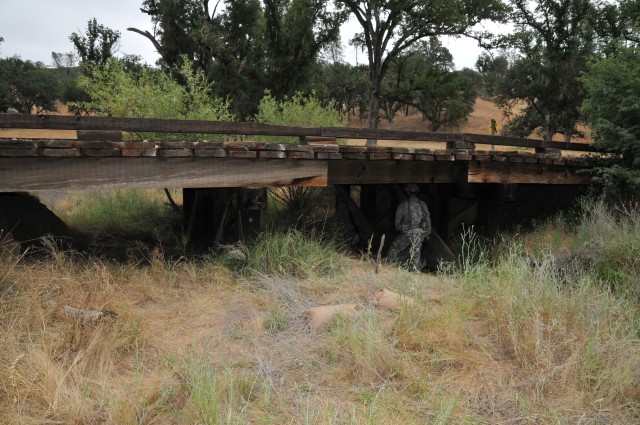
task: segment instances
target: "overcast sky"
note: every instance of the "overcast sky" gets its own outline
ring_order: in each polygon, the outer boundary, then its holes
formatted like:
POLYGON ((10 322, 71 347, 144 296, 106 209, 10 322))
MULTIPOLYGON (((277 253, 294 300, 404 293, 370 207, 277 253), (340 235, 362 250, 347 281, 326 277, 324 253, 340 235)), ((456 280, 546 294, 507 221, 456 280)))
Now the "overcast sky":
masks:
MULTIPOLYGON (((88 20, 95 17, 98 23, 121 32, 120 53, 140 55, 151 66, 159 57, 152 45, 146 38, 126 30, 129 26, 152 31, 149 16, 139 11, 142 0, 0 0, 0 37, 4 37, 4 43, 0 44, 0 57, 20 56, 23 60, 41 61, 47 65, 51 65, 51 52, 73 52, 73 46, 68 37, 72 32, 83 33, 88 20)), ((469 67, 473 68, 478 55, 483 51, 477 47, 475 40, 463 39, 454 40, 443 39, 443 43, 452 52, 457 68, 469 67)), ((362 53, 356 54, 352 48, 345 45, 343 51, 346 60, 351 63, 357 62, 366 64, 366 58, 362 53)), ((342 39, 346 43, 357 29, 357 24, 351 22, 342 29, 342 39)))

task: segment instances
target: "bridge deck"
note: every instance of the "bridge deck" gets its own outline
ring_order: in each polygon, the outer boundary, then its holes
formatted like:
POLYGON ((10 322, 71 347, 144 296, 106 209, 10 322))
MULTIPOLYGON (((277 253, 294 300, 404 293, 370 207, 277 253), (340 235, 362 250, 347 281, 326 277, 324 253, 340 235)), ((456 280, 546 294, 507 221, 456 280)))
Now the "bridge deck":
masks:
POLYGON ((0 192, 66 189, 197 187, 233 187, 290 185, 323 186, 331 184, 459 183, 526 183, 549 184, 586 184, 589 179, 587 174, 576 172, 592 165, 593 159, 586 157, 562 157, 557 154, 516 151, 493 151, 469 149, 446 149, 438 150, 375 146, 270 144, 249 142, 146 142, 51 140, 0 140, 0 192))

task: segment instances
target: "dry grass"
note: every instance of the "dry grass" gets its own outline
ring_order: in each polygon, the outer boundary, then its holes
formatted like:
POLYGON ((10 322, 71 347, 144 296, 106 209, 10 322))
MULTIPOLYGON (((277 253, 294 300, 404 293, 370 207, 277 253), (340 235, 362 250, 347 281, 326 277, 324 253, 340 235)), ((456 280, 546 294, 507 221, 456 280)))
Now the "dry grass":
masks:
MULTIPOLYGON (((466 246, 469 258, 458 269, 436 275, 416 274, 385 265, 376 276, 372 262, 340 257, 339 267, 286 275, 287 268, 256 262, 238 274, 214 256, 169 261, 160 250, 148 252, 144 261, 116 262, 54 251, 46 258, 30 259, 0 254, 0 424, 108 424, 253 423, 356 424, 637 423, 640 418, 640 310, 636 301, 608 289, 599 274, 579 273, 575 281, 562 283, 548 252, 604 239, 614 242, 616 229, 624 229, 613 251, 599 250, 615 258, 632 243, 634 221, 610 222, 594 207, 580 225, 564 226, 562 220, 548 223, 535 233, 504 247, 498 259, 490 261, 471 238, 466 246), (362 314, 350 320, 337 319, 328 329, 310 330, 302 316, 307 307, 343 303, 359 303, 362 314), (376 309, 372 296, 382 286, 415 299, 415 303, 393 312, 376 309), (89 324, 65 315, 64 305, 115 312, 101 321, 89 324)), ((295 239, 297 248, 284 255, 285 259, 316 258, 318 241, 295 239)), ((624 269, 638 264, 618 262, 624 269)))
POLYGON ((347 270, 338 277, 301 279, 260 275, 239 278, 211 259, 165 263, 159 254, 146 265, 132 264, 121 265, 58 254, 51 259, 16 263, 2 279, 0 321, 0 423, 38 423, 398 423, 589 423, 600 420, 626 424, 638 420, 639 342, 628 332, 635 316, 614 298, 594 287, 566 293, 543 280, 542 287, 530 285, 538 272, 524 272, 517 264, 491 271, 476 270, 460 277, 419 275, 388 267, 375 276, 372 265, 351 259, 347 270), (312 331, 306 328, 300 312, 307 306, 357 301, 365 312, 355 320, 335 322, 328 330, 312 331), (380 286, 413 296, 417 303, 395 312, 378 311, 371 303, 373 293, 380 286), (118 315, 93 324, 79 323, 61 312, 64 305, 114 311, 118 315))

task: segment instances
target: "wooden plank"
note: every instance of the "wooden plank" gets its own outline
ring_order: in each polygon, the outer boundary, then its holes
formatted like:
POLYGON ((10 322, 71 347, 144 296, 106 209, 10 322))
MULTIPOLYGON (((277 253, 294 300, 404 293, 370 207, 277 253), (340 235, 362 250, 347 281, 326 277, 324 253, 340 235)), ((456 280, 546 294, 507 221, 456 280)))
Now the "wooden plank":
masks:
POLYGON ((58 129, 73 130, 106 130, 113 131, 185 133, 222 134, 295 136, 322 136, 320 127, 296 127, 247 122, 234 122, 183 120, 150 119, 142 118, 122 118, 78 116, 29 115, 19 114, 0 114, 0 128, 58 129))
POLYGON ((469 163, 468 174, 468 182, 473 183, 515 183, 538 184, 590 184, 590 176, 582 173, 578 174, 573 168, 541 164, 534 164, 503 162, 476 162, 469 163))
POLYGON ((392 153, 392 158, 395 160, 404 160, 402 161, 412 160, 414 159, 414 155, 409 153, 392 153))
POLYGON ((337 141, 335 137, 309 136, 301 138, 300 144, 305 145, 337 145, 337 141))
POLYGON ((119 131, 105 130, 77 130, 77 140, 82 141, 122 141, 122 132, 118 130, 119 131))
POLYGON ((466 181, 466 168, 460 168, 453 162, 406 161, 354 161, 329 161, 328 184, 388 184, 411 183, 441 183, 462 182, 466 181))
POLYGON ((38 144, 34 141, 30 140, 17 140, 10 139, 6 140, 0 140, 0 150, 9 149, 30 149, 37 148, 38 144))
POLYGON ((462 141, 465 136, 461 133, 418 132, 416 131, 376 129, 354 128, 327 127, 321 127, 321 136, 329 136, 339 138, 364 139, 395 140, 430 141, 440 141, 444 142, 457 140, 462 141))
POLYGON ((17 157, 38 156, 38 148, 31 148, 27 149, 21 148, 4 148, 0 150, 0 157, 17 157))
POLYGON ((286 154, 287 158, 296 159, 314 159, 316 155, 312 152, 292 151, 287 151, 286 154))
POLYGON ((74 157, 81 156, 80 150, 75 148, 44 148, 39 151, 40 156, 49 157, 74 157))
POLYGON ((192 157, 193 155, 193 150, 189 149, 158 149, 156 155, 158 157, 192 157))
POLYGON ((194 153, 196 157, 207 157, 226 158, 227 156, 227 150, 223 149, 196 149, 195 148, 194 153))
POLYGON ((253 151, 233 150, 229 150, 226 155, 230 158, 241 158, 246 159, 257 158, 257 151, 253 151))
POLYGON ((339 152, 339 146, 337 145, 314 145, 313 148, 314 151, 320 153, 320 152, 325 153, 335 153, 339 152))
POLYGON ((31 115, 17 114, 0 114, 0 128, 29 129, 113 131, 188 133, 247 135, 260 135, 337 138, 422 141, 460 142, 533 148, 544 148, 591 152, 597 151, 592 144, 555 142, 545 142, 540 140, 462 133, 448 133, 377 129, 330 127, 316 127, 286 126, 247 122, 236 122, 126 118, 74 116, 31 115))
POLYGON ((0 192, 10 192, 34 190, 82 189, 141 188, 187 187, 198 188, 296 185, 301 186, 327 186, 327 161, 269 160, 202 158, 107 158, 90 157, 70 158, 44 158, 40 157, 28 158, 0 158, 0 192))
POLYGON ((369 160, 387 160, 392 159, 392 153, 390 152, 369 152, 368 155, 369 160))
POLYGON ((364 152, 343 152, 342 155, 343 159, 348 160, 366 160, 368 155, 364 152))
POLYGON ((286 158, 286 153, 283 151, 277 151, 265 150, 259 152, 259 156, 260 158, 271 159, 282 159, 286 158))
POLYGON ((584 143, 546 142, 534 139, 526 139, 510 137, 485 135, 464 133, 464 141, 472 143, 493 145, 510 146, 532 148, 546 148, 567 150, 589 152, 596 152, 597 150, 593 145, 584 143))

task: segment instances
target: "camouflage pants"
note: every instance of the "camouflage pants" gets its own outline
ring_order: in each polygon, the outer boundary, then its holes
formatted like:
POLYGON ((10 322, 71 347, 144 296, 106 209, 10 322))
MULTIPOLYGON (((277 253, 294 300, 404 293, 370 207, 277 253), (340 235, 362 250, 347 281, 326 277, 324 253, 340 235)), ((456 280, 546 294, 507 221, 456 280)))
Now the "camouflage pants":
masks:
POLYGON ((393 262, 398 262, 400 253, 409 247, 409 258, 407 263, 413 271, 417 271, 421 270, 421 253, 422 243, 424 239, 425 233, 421 232, 414 233, 402 233, 395 239, 390 248, 388 254, 388 259, 393 262))

